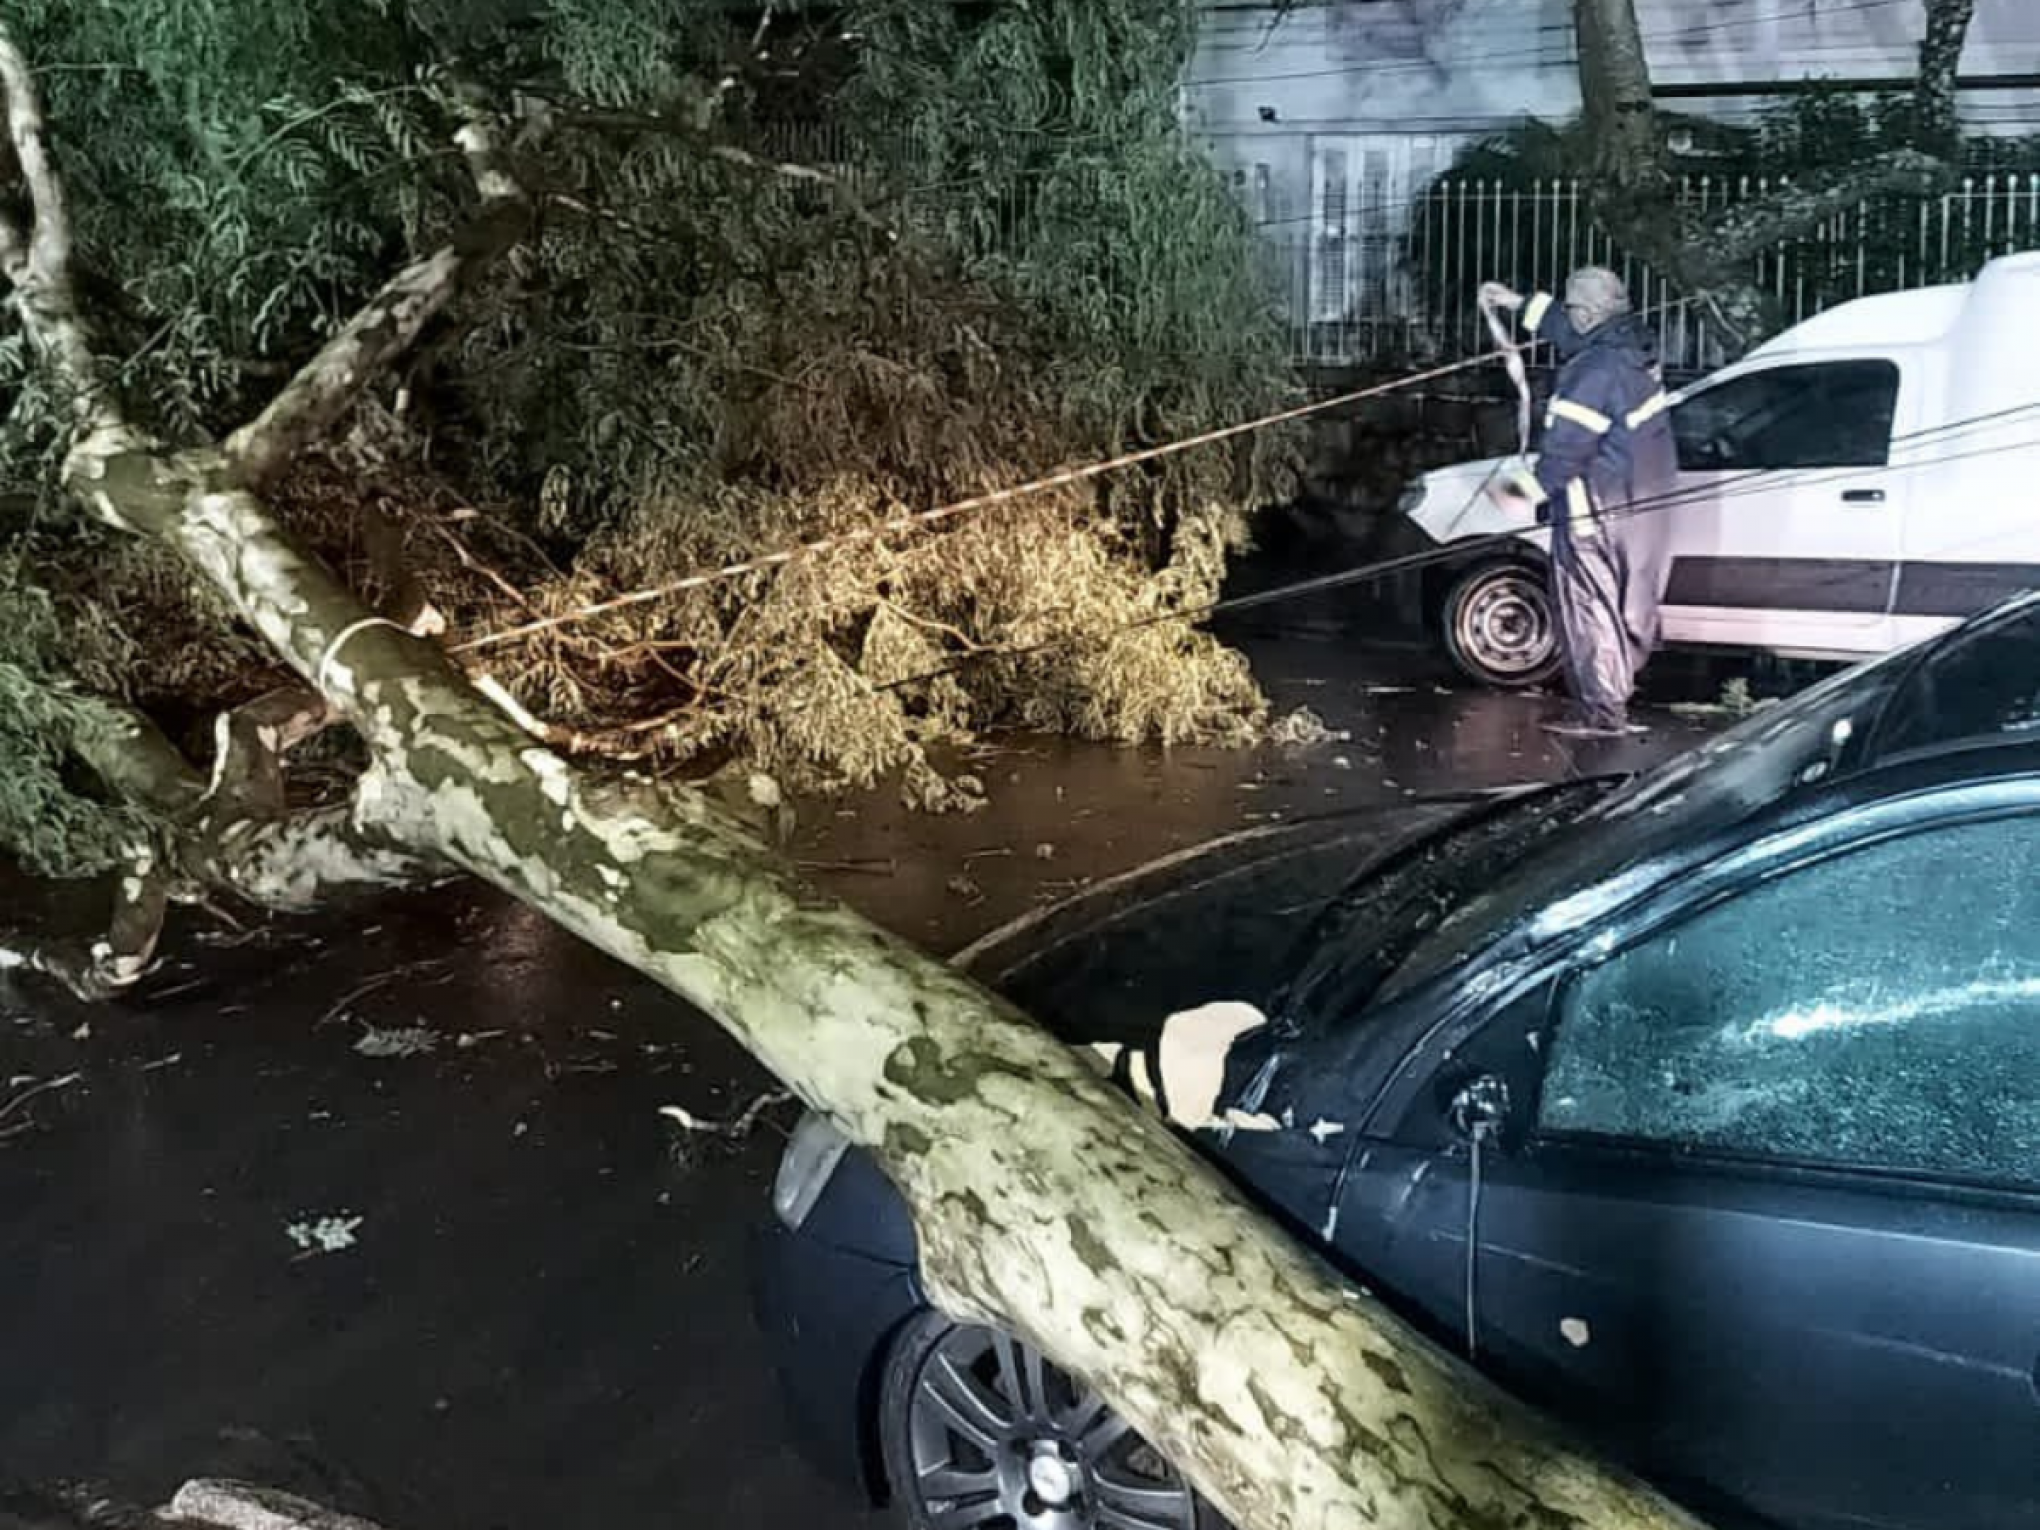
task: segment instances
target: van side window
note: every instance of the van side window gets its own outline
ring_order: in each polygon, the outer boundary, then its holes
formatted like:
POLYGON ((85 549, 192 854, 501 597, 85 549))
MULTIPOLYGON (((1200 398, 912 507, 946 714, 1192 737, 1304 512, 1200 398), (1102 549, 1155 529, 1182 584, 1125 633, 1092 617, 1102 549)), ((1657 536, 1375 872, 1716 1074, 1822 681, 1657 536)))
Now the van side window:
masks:
POLYGON ((1878 467, 1888 463, 1900 377, 1896 364, 1875 359, 1777 366, 1693 393, 1673 413, 1681 470, 1720 471, 1764 469, 1878 467))

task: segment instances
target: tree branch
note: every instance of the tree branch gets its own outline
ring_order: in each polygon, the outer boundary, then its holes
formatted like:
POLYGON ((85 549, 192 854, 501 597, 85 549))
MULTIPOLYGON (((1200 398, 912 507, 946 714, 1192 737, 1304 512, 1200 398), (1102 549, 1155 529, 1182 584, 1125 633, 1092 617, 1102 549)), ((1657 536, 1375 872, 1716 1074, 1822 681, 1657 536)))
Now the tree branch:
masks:
POLYGON ((153 1511, 117 1499, 94 1484, 66 1483, 46 1491, 0 1481, 0 1525, 15 1530, 381 1530, 380 1526, 297 1495, 234 1479, 202 1478, 186 1481, 168 1502, 153 1511))
MULTIPOLYGON (((871 210, 841 177, 812 166, 769 158, 730 144, 715 143, 705 146, 707 156, 740 169, 826 189, 855 219, 894 242, 900 237, 897 230, 871 210)), ((658 133, 700 138, 704 131, 696 125, 666 116, 566 103, 559 119, 562 126, 631 133, 658 133)))
POLYGON ((79 316, 75 293, 70 222, 62 185, 49 152, 42 104, 31 69, 12 37, 0 32, 0 93, 4 93, 8 148, 14 167, 28 194, 31 221, 25 229, 10 218, 0 222, 0 265, 13 286, 33 343, 70 392, 78 423, 88 432, 105 428, 120 419, 119 407, 79 316))
POLYGON ((1765 197, 1732 206, 1705 221, 1687 238, 1699 265, 1725 271, 1741 266, 1764 252, 1803 235, 1823 221, 1877 194, 1894 191, 1921 193, 1932 190, 1950 172, 1946 163, 1915 150, 1897 150, 1828 174, 1803 178, 1765 197))
POLYGON ((488 264, 523 239, 531 224, 534 206, 497 142, 497 127, 479 119, 466 124, 456 136, 483 200, 479 211, 446 244, 402 270, 301 369, 256 419, 233 433, 224 446, 235 480, 251 489, 270 483, 304 447, 338 423, 360 394, 411 348, 428 322, 488 264))
POLYGON ((220 1479, 195 1479, 182 1485, 162 1513, 170 1526, 188 1526, 192 1530, 381 1530, 370 1521, 337 1512, 298 1496, 242 1482, 220 1479))
POLYGON ((1921 149, 1953 159, 1959 155, 1961 142, 1958 85, 1960 67, 1976 0, 1927 0, 1927 23, 1920 47, 1914 101, 1917 136, 1921 149))
POLYGON ((285 798, 282 757, 295 744, 327 724, 332 711, 315 691, 291 689, 271 693, 217 719, 215 761, 208 781, 143 713, 108 702, 77 719, 68 742, 70 750, 116 796, 144 807, 161 822, 161 831, 125 848, 107 928, 93 941, 15 939, 0 944, 0 964, 23 966, 55 978, 81 999, 100 1000, 134 985, 152 962, 170 902, 194 900, 199 889, 214 889, 275 912, 306 913, 328 897, 413 883, 432 873, 434 866, 359 823, 353 802, 292 813, 285 798))

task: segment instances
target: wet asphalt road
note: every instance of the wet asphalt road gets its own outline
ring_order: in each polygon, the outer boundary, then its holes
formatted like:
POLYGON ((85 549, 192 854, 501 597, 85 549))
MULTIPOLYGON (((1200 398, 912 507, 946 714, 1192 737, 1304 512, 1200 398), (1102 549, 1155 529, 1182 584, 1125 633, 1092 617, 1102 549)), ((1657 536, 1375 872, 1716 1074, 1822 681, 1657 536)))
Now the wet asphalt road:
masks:
MULTIPOLYGON (((0 1108, 35 1081, 81 1074, 0 1120, 0 1476, 93 1478, 148 1501, 201 1471, 247 1472, 416 1530, 669 1525, 848 1527, 875 1523, 840 1486, 813 1474, 788 1441, 746 1297, 742 1231, 762 1214, 785 1109, 742 1145, 682 1135, 657 1113, 671 1103, 706 1118, 732 1114, 769 1082, 707 1022, 524 910, 466 888, 242 936, 193 914, 171 932, 171 963, 134 1002, 89 1013, 25 986, 0 991, 0 1108), (376 1059, 355 1050, 367 1026, 427 1028, 431 1053, 376 1059), (286 1230, 324 1217, 361 1218, 350 1249, 307 1254, 286 1230)), ((1248 753, 1116 751, 1052 741, 1008 741, 977 759, 995 806, 971 818, 914 818, 880 793, 814 809, 795 846, 817 876, 890 926, 941 951, 1097 877, 1268 816, 1646 762, 1692 740, 1708 725, 1660 716, 1651 736, 1586 757, 1558 749, 1535 727, 1552 703, 1457 689, 1423 648, 1385 643, 1332 601, 1236 627, 1278 700, 1312 707, 1349 740, 1248 753)), ((1724 670, 1667 663, 1653 680, 1661 696, 1712 697, 1724 670)))

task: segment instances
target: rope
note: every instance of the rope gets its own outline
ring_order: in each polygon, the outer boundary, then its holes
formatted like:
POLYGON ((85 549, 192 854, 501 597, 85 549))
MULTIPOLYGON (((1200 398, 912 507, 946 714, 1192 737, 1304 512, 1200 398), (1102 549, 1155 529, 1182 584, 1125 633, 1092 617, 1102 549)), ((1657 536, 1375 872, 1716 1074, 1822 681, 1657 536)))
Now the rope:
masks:
POLYGON ((1495 303, 1484 288, 1478 300, 1479 309, 1518 396, 1518 457, 1526 459, 1529 453, 1532 416, 1532 396, 1521 347, 1513 339, 1495 303))
MULTIPOLYGON (((872 527, 812 541, 755 558, 695 573, 672 581, 474 637, 452 646, 452 653, 469 652, 581 623, 605 614, 659 601, 674 595, 789 564, 801 558, 856 545, 1095 478, 1136 465, 1168 457, 1381 396, 1489 364, 1493 356, 1484 355, 1428 369, 1373 386, 1149 448, 1134 451, 930 509, 898 516, 872 527)), ((1523 409, 1527 422, 1527 390, 1523 409)))
MULTIPOLYGON (((1196 621, 1364 583, 1375 583, 1402 574, 1472 559, 1484 553, 1521 546, 1519 531, 1509 530, 1480 535, 1252 592, 1151 614, 1124 624, 1101 636, 1108 639, 1164 624, 1196 621)), ((1668 512, 1685 505, 1763 492, 1788 469, 1752 469, 1717 483, 1674 490, 1604 515, 1611 522, 1668 512)), ((871 687, 879 695, 952 676, 980 662, 1030 656, 1056 646, 1064 638, 1054 637, 1023 644, 984 648, 937 668, 871 687)), ((1972 428, 2026 418, 2040 420, 2040 400, 1893 437, 1893 447, 1959 436, 1972 428)), ((1992 456, 2009 448, 2000 445, 1889 464, 1885 471, 1895 473, 1992 456)), ((2001 532, 1991 536, 1938 545, 1928 558, 1946 558, 1995 544, 2001 532)), ((1800 480, 1805 488, 1852 481, 1875 469, 1845 467, 1800 480)))
MULTIPOLYGON (((1241 611, 1474 558, 1485 552, 1521 546, 1519 533, 1510 529, 1461 540, 1244 594, 1153 613, 1103 633, 1105 640, 1162 625, 1201 621, 1220 614, 1241 611)), ((1672 492, 1631 504, 1607 517, 1611 521, 1670 511, 1686 504, 1763 491, 1786 470, 1752 469, 1716 483, 1672 492)), ((962 672, 981 662, 1030 657, 1067 639, 1052 637, 1029 643, 982 648, 944 665, 870 687, 871 694, 886 694, 937 681, 962 672)), ((2040 400, 1894 436, 1892 447, 1956 438, 1974 428, 2040 417, 2040 400)), ((1993 446, 1891 463, 1885 471, 1898 472, 1991 456, 2009 448, 1993 446)), ((1809 487, 1850 481, 1873 469, 1844 467, 1802 481, 1809 487)), ((1994 536, 1938 546, 1931 557, 1948 557, 1994 544, 1994 536)), ((811 700, 782 715, 795 715, 816 704, 811 700)))

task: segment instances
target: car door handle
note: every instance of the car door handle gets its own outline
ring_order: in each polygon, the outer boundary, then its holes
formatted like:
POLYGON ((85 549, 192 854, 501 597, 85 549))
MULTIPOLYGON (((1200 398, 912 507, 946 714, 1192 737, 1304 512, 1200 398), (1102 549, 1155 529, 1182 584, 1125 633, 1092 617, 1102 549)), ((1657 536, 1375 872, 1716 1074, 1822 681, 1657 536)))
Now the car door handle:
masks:
POLYGON ((1859 504, 1882 503, 1886 500, 1885 490, 1874 489, 1853 489, 1844 491, 1841 497, 1844 503, 1859 504))

